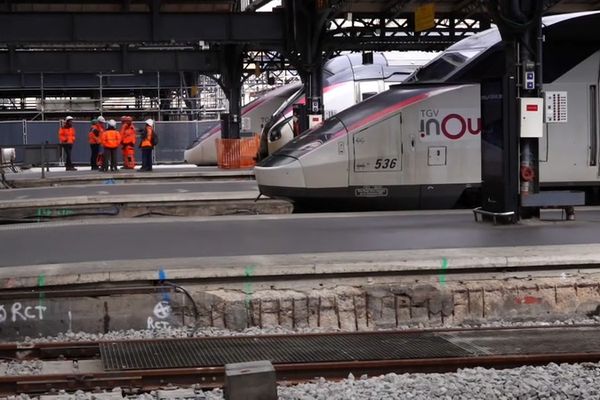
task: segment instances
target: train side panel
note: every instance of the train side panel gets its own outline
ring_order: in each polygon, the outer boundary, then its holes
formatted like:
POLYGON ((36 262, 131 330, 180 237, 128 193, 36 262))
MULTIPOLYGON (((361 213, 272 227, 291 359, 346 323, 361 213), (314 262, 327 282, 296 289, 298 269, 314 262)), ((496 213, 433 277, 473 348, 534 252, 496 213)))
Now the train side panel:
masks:
POLYGON ((396 198, 398 207, 410 207, 433 208, 443 205, 451 207, 458 201, 466 188, 481 183, 481 169, 479 101, 480 94, 479 85, 463 85, 445 89, 407 107, 381 120, 349 134, 349 185, 355 197, 372 196, 396 198))
POLYGON ((598 157, 599 136, 598 127, 598 77, 600 65, 600 52, 597 52, 552 83, 544 86, 546 97, 546 113, 553 112, 552 118, 558 121, 547 123, 544 138, 540 140, 540 181, 546 185, 550 184, 569 185, 577 184, 586 185, 597 183, 599 174, 598 157), (548 109, 549 106, 556 107, 557 111, 548 109), (592 104, 597 104, 594 111, 592 104), (561 104, 566 107, 560 110, 561 104))
POLYGON ((427 185, 462 184, 479 184, 481 180, 481 131, 480 106, 480 85, 462 85, 452 90, 433 96, 403 112, 403 141, 407 154, 415 158, 410 176, 405 183, 427 185))

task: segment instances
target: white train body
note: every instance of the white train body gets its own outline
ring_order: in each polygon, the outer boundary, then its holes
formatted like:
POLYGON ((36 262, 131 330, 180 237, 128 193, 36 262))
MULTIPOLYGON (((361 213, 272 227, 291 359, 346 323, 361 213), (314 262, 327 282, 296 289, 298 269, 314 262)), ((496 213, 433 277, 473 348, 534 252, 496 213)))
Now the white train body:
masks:
MULTIPOLYGON (((451 84, 443 81, 468 81, 496 63, 494 52, 500 52, 498 33, 492 30, 458 43, 430 64, 438 72, 437 83, 419 80, 419 76, 436 75, 426 66, 414 76, 413 83, 402 84, 371 98, 325 121, 322 127, 310 131, 296 138, 255 168, 256 178, 261 192, 267 196, 285 198, 310 207, 331 208, 405 209, 453 207, 467 193, 481 184, 481 146, 480 85, 475 83, 451 84), (440 78, 439 73, 447 63, 450 73, 440 78), (467 53, 467 60, 459 59, 467 53)), ((544 139, 540 141, 540 178, 544 186, 598 188, 600 172, 598 89, 600 65, 600 42, 596 33, 600 24, 600 14, 552 17, 545 20, 547 38, 558 41, 545 45, 548 81, 544 86, 545 95, 553 100, 545 105, 553 108, 553 121, 546 124, 544 139), (573 29, 587 30, 593 39, 577 48, 578 42, 559 41, 560 35, 573 29)))
MULTIPOLYGON (((360 54, 353 54, 345 56, 348 60, 346 69, 338 68, 343 64, 335 59, 328 63, 326 70, 330 75, 325 77, 323 96, 324 115, 328 118, 370 97, 389 89, 391 86, 402 82, 417 68, 433 58, 437 53, 414 52, 398 53, 377 53, 373 64, 363 65, 359 63, 360 54), (337 65, 331 65, 337 61, 337 65)), ((303 91, 288 102, 275 123, 269 129, 267 134, 268 142, 268 154, 272 154, 294 138, 292 104, 306 104, 303 91)))
MULTIPOLYGON (((241 109, 241 115, 243 124, 248 133, 259 133, 265 123, 280 105, 289 98, 292 93, 297 92, 300 88, 302 84, 296 83, 282 86, 269 92, 263 96, 249 103, 241 109)), ((219 122, 215 122, 215 126, 211 129, 199 137, 184 153, 184 161, 190 164, 203 165, 217 165, 217 160, 216 139, 221 137, 221 128, 219 122)))
MULTIPOLYGON (((434 57, 435 53, 415 52, 395 53, 374 53, 373 64, 362 65, 362 54, 350 54, 337 57, 327 62, 324 68, 324 103, 327 116, 331 116, 369 96, 379 93, 389 88, 390 84, 400 83, 418 67, 434 57)), ((263 133, 263 128, 267 123, 269 127, 278 126, 284 137, 269 143, 268 149, 274 151, 293 138, 291 126, 292 104, 304 102, 304 93, 300 83, 286 85, 271 91, 242 108, 242 119, 246 124, 246 131, 250 133, 263 133), (288 129, 287 122, 291 122, 288 129)), ((199 165, 217 165, 216 139, 221 137, 220 125, 216 123, 214 127, 197 139, 184 153, 184 158, 187 163, 199 165)), ((262 146, 267 147, 267 141, 265 136, 262 146)))

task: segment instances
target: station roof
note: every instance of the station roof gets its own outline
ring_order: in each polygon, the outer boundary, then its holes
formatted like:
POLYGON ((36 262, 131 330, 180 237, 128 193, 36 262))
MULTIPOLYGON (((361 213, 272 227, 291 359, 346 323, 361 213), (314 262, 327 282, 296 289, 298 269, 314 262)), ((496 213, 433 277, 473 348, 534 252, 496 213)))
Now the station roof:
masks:
POLYGON ((0 6, 0 11, 11 12, 118 12, 122 11, 137 12, 149 12, 154 2, 159 6, 161 12, 229 12, 234 11, 234 6, 237 0, 162 0, 158 1, 138 0, 60 0, 56 1, 50 0, 4 0, 0 6))
MULTIPOLYGON (((233 12, 236 8, 237 0, 71 0, 5 0, 0 3, 0 11, 9 12, 118 12, 124 10, 134 12, 149 12, 153 4, 158 4, 161 12, 233 12)), ((329 4, 338 6, 342 11, 360 13, 386 13, 397 14, 414 12, 417 7, 426 3, 434 3, 436 12, 462 14, 481 13, 485 12, 483 5, 486 0, 329 0, 329 4)), ((546 13, 559 13, 596 10, 600 9, 600 0, 544 0, 546 13)), ((268 3, 271 0, 242 0, 242 4, 247 5, 247 10, 254 10, 268 3)))
MULTIPOLYGON (((421 0, 359 0, 345 1, 343 0, 338 2, 344 10, 350 12, 383 13, 391 12, 396 13, 414 12, 417 7, 427 3, 434 3, 436 12, 445 13, 474 13, 485 12, 483 5, 486 0, 429 0, 425 1, 421 0)), ((543 0, 545 4, 546 13, 560 13, 596 10, 600 9, 600 1, 596 0, 543 0)))

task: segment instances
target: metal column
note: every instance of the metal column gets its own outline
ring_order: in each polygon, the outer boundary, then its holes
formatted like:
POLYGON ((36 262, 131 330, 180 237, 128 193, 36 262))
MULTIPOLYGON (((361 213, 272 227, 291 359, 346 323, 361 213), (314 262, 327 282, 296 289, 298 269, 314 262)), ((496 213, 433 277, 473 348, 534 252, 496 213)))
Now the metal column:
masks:
POLYGON ((513 214, 515 222, 521 217, 539 214, 539 209, 524 210, 521 206, 523 197, 539 192, 538 138, 521 138, 519 124, 519 97, 540 97, 543 82, 541 72, 541 21, 543 2, 532 0, 490 0, 489 11, 498 26, 505 45, 505 76, 500 80, 482 83, 482 123, 486 137, 482 137, 482 153, 483 207, 484 211, 499 214, 513 214), (493 156, 499 147, 501 160, 493 156), (502 112, 498 114, 492 109, 496 106, 501 108, 502 112), (495 145, 490 143, 495 140, 495 145))
POLYGON ((323 102, 323 48, 322 37, 332 13, 331 9, 325 7, 324 2, 316 0, 286 0, 285 4, 286 20, 288 29, 286 39, 286 48, 288 57, 297 69, 302 79, 305 88, 306 104, 307 110, 306 114, 308 119, 304 125, 310 127, 314 122, 322 120, 324 111, 323 102))
POLYGON ((225 93, 229 103, 229 113, 222 116, 222 138, 227 138, 236 139, 240 138, 241 122, 241 94, 243 82, 243 71, 244 45, 228 44, 220 47, 219 52, 221 58, 222 72, 221 76, 218 82, 225 93))

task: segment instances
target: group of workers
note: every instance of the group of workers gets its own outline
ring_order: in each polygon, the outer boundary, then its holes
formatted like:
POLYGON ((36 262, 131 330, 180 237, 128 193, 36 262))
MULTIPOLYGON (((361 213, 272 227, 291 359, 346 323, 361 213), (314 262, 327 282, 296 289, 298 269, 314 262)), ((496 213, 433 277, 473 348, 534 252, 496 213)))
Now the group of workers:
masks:
MULTIPOLYGON (((88 139, 91 151, 90 164, 92 170, 117 171, 117 149, 121 146, 123 158, 123 169, 134 169, 135 163, 136 130, 134 126, 132 117, 124 115, 121 119, 121 127, 117 131, 117 122, 112 119, 107 121, 103 116, 92 119, 88 139)), ((154 123, 153 119, 146 119, 144 128, 141 132, 140 146, 142 153, 142 165, 139 171, 152 171, 152 151, 157 142, 157 137, 154 131, 154 123)), ((71 154, 73 145, 76 139, 75 129, 73 125, 73 117, 67 116, 58 132, 59 140, 65 154, 65 166, 67 171, 77 170, 72 163, 71 154)))

